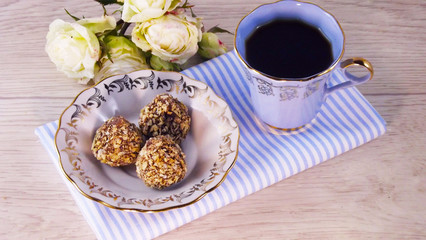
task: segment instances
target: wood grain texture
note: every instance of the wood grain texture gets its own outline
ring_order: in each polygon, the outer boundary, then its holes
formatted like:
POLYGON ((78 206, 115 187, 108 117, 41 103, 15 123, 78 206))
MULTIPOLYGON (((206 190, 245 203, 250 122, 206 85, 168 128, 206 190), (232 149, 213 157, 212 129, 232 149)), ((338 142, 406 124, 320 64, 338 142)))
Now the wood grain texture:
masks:
MULTIPOLYGON (((346 37, 346 57, 361 56, 371 61, 375 69, 374 80, 358 87, 388 123, 388 130, 385 135, 371 142, 242 199, 164 235, 160 239, 235 239, 426 239, 426 158, 424 153, 426 141, 426 83, 424 79, 426 75, 426 2, 422 0, 373 1, 369 0, 350 1, 324 0, 314 2, 334 14, 344 28, 346 37)), ((57 72, 44 51, 45 38, 49 23, 57 18, 71 20, 64 12, 64 8, 77 15, 89 17, 99 16, 103 11, 95 1, 46 1, 5 0, 0 6, 0 67, 0 212, 0 239, 95 239, 94 235, 78 209, 44 149, 34 134, 34 129, 38 126, 58 118, 63 109, 70 104, 75 95, 85 88, 57 72)), ((270 2, 266 0, 192 0, 197 14, 203 17, 206 28, 218 25, 233 32, 242 16, 260 4, 270 2)), ((233 43, 233 36, 224 34, 220 36, 231 50, 233 43)))

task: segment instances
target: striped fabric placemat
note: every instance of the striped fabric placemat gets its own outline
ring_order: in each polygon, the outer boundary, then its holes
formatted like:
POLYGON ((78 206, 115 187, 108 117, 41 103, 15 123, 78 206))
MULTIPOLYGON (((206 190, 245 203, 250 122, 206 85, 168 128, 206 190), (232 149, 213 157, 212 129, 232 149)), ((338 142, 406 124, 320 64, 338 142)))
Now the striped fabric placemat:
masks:
MULTIPOLYGON (((222 185, 199 201, 187 207, 158 213, 147 213, 125 212, 109 208, 103 205, 88 199, 79 193, 70 183, 59 169, 58 158, 54 144, 54 137, 57 127, 57 122, 51 122, 39 127, 35 131, 44 146, 50 155, 59 173, 64 179, 73 197, 85 218, 96 235, 98 239, 151 239, 176 228, 241 198, 277 182, 370 141, 385 133, 386 125, 383 119, 357 89, 353 87, 336 92, 330 95, 317 117, 312 123, 301 129, 293 132, 285 132, 269 128, 257 119, 251 107, 248 87, 244 77, 242 66, 233 51, 183 71, 189 77, 205 82, 220 96, 227 101, 240 128, 240 139, 239 154, 235 165, 222 185)), ((337 73, 333 77, 332 83, 345 81, 343 76, 337 73)))

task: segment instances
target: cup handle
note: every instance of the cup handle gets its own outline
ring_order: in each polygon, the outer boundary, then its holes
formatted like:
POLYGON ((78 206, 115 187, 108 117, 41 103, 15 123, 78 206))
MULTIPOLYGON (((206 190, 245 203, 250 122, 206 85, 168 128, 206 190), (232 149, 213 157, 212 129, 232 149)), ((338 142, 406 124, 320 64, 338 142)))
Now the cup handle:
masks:
POLYGON ((350 58, 344 61, 343 61, 338 65, 336 70, 342 72, 348 81, 329 87, 326 88, 326 95, 328 95, 333 92, 337 90, 361 84, 368 81, 372 79, 374 71, 371 63, 367 60, 363 58, 357 57, 353 57, 355 58, 350 58), (348 66, 354 66, 352 65, 361 66, 367 69, 369 73, 361 77, 359 77, 355 76, 347 71, 348 66))

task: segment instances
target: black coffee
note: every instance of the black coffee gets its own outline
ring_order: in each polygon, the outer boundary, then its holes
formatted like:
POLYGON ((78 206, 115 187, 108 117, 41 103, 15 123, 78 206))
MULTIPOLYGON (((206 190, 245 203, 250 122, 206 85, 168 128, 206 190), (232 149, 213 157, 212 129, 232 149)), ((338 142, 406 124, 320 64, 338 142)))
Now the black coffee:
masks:
POLYGON ((246 60, 250 66, 268 75, 281 78, 301 78, 311 76, 327 69, 333 63, 333 57, 330 43, 320 30, 301 21, 293 20, 275 20, 256 29, 249 37, 246 41, 246 60))

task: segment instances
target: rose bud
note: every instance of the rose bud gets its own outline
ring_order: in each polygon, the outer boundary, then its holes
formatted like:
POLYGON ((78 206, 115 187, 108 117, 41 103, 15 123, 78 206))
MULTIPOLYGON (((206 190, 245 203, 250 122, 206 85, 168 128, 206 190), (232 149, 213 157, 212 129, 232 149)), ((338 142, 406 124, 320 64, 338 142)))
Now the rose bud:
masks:
POLYGON ((199 47, 198 54, 202 57, 208 59, 210 59, 221 55, 227 52, 227 48, 226 47, 220 40, 216 34, 210 32, 206 32, 202 34, 202 40, 198 43, 199 47))

